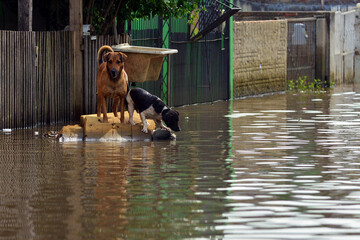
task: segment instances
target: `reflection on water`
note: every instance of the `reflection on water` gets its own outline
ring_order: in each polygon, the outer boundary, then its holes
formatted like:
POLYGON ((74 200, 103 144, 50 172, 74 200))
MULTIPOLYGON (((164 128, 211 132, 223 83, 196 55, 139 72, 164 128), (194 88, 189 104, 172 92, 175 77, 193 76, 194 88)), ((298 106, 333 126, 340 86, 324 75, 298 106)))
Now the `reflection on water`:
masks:
POLYGON ((221 102, 178 108, 182 131, 177 134, 177 142, 142 142, 114 143, 102 142, 60 143, 53 140, 34 135, 34 130, 17 130, 10 133, 0 133, 0 239, 358 239, 360 235, 360 137, 360 94, 351 89, 319 94, 278 94, 254 98, 241 99, 230 102, 221 102))

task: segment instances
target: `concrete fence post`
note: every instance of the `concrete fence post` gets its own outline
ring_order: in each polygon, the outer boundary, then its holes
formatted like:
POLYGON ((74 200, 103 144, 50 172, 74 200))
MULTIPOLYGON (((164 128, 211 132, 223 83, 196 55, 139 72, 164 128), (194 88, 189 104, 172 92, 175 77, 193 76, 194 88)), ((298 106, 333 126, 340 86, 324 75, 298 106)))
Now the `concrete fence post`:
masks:
POLYGON ((321 18, 316 20, 316 57, 315 74, 315 78, 318 79, 322 80, 322 82, 327 81, 326 76, 326 69, 327 43, 328 32, 327 29, 327 23, 325 18, 321 18))

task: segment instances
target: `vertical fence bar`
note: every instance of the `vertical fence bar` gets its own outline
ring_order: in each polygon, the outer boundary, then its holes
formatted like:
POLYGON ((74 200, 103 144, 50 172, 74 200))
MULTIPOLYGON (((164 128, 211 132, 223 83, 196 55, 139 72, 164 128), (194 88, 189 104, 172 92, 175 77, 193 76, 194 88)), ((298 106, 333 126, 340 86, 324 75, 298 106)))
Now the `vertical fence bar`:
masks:
POLYGON ((31 67, 31 62, 30 58, 28 54, 28 48, 29 44, 28 37, 30 32, 27 32, 22 38, 23 43, 22 44, 23 46, 22 57, 25 64, 28 58, 29 60, 28 65, 24 64, 23 68, 24 72, 23 77, 23 90, 24 88, 23 95, 23 102, 22 106, 23 112, 23 116, 22 127, 23 127, 27 126, 28 122, 27 109, 29 109, 29 101, 28 96, 29 98, 29 92, 28 81, 30 76, 29 75, 29 70, 28 66, 30 65, 31 67))
POLYGON ((172 97, 171 90, 171 77, 170 79, 171 74, 171 70, 170 65, 171 67, 170 63, 171 63, 170 59, 170 55, 168 55, 167 58, 167 73, 166 71, 167 78, 166 76, 167 80, 167 103, 170 107, 172 104, 172 100, 171 102, 172 97))
MULTIPOLYGON (((161 98, 169 104, 170 104, 169 99, 170 101, 170 95, 168 83, 168 70, 169 60, 169 56, 166 56, 164 59, 163 63, 162 80, 162 85, 161 90, 162 88, 161 94, 161 98)), ((169 34, 170 36, 170 20, 162 20, 162 46, 164 48, 169 48, 170 39, 169 34)))
POLYGON ((83 63, 83 72, 84 70, 83 77, 83 85, 84 103, 84 113, 89 113, 90 111, 88 101, 89 103, 89 96, 88 98, 89 88, 89 65, 89 61, 86 60, 89 59, 89 51, 84 50, 89 48, 89 39, 88 37, 84 37, 83 40, 83 44, 84 48, 83 55, 84 58, 83 63))
MULTIPOLYGON (((4 76, 5 69, 4 62, 4 54, 1 54, 0 57, 0 69, 2 69, 0 72, 0 129, 3 129, 4 127, 4 109, 5 111, 4 102, 5 97, 4 90, 5 90, 4 81, 5 77, 4 76)), ((0 31, 0 52, 3 53, 5 52, 4 49, 5 46, 3 36, 4 35, 2 31, 0 31)))
POLYGON ((8 82, 8 73, 9 61, 5 61, 8 56, 8 43, 9 45, 8 38, 8 33, 6 30, 3 35, 3 50, 1 55, 5 57, 3 57, 4 65, 4 82, 3 86, 4 88, 3 92, 4 96, 4 107, 3 114, 4 112, 3 124, 4 124, 3 128, 6 128, 10 126, 8 120, 9 113, 8 98, 9 94, 8 89, 9 91, 8 82))
MULTIPOLYGON (((233 89, 233 49, 234 51, 233 44, 234 44, 233 39, 233 17, 230 17, 228 21, 229 25, 229 46, 228 50, 229 66, 229 99, 233 99, 234 98, 233 89)), ((232 3, 233 0, 231 0, 232 3)))
MULTIPOLYGON (((14 62, 11 62, 9 65, 9 70, 10 76, 9 80, 10 90, 10 94, 9 96, 10 100, 9 104, 10 102, 9 108, 10 106, 10 113, 13 113, 9 115, 10 121, 10 125, 12 126, 16 126, 15 121, 15 114, 13 114, 15 111, 15 91, 14 87, 16 80, 16 71, 14 62)), ((16 52, 15 49, 16 48, 15 43, 15 32, 10 32, 9 37, 10 44, 10 48, 9 57, 14 57, 16 52)))
POLYGON ((14 55, 16 60, 15 64, 16 66, 14 70, 16 73, 16 80, 14 88, 14 95, 15 107, 14 111, 16 118, 16 123, 15 121, 16 126, 18 126, 22 127, 22 117, 23 113, 22 109, 23 97, 23 70, 24 63, 23 56, 20 54, 23 48, 22 39, 21 37, 20 39, 20 34, 24 35, 24 32, 15 32, 16 38, 15 43, 15 47, 16 55, 14 55), (21 69, 16 69, 19 68, 21 69))

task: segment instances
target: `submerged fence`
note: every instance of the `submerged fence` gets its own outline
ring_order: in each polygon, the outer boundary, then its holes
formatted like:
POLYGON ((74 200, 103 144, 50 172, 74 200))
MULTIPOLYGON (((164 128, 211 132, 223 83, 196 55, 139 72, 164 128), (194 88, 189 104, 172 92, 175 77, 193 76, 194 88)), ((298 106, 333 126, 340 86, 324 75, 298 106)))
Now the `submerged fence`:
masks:
POLYGON ((315 80, 316 40, 316 18, 300 18, 296 19, 288 19, 288 29, 287 50, 288 54, 287 59, 287 80, 298 80, 299 76, 300 78, 306 77, 310 80, 315 80))
MULTIPOLYGON (((33 123, 33 125, 38 123, 42 124, 46 124, 72 120, 73 116, 73 84, 72 69, 71 32, 35 32, 35 44, 36 54, 34 58, 36 69, 35 84, 33 85, 37 92, 35 101, 36 101, 35 111, 37 115, 37 121, 33 123)), ((25 76, 24 82, 28 81, 25 76)))
MULTIPOLYGON (((7 128, 18 128, 33 127, 39 125, 63 122, 68 122, 73 120, 74 112, 73 102, 74 98, 74 87, 72 55, 72 32, 65 31, 49 32, 34 32, 0 31, 0 50, 1 54, 0 61, 0 129, 7 128)), ((99 47, 105 44, 114 44, 114 36, 104 36, 90 37, 84 38, 84 67, 83 88, 84 110, 82 114, 95 113, 96 105, 96 74, 98 66, 96 61, 96 57, 99 47)), ((124 36, 119 36, 120 42, 128 42, 128 37, 124 36)))
POLYGON ((37 90, 35 85, 36 83, 35 58, 35 35, 31 32, 24 33, 20 32, 0 31, 0 65, 1 69, 0 74, 0 127, 5 127, 17 126, 21 127, 29 125, 37 121, 36 104, 37 90), (26 61, 23 59, 30 59, 30 61, 26 61))
POLYGON ((71 32, 28 32, 0 31, 0 50, 1 54, 0 63, 1 70, 0 83, 0 128, 29 127, 39 124, 56 122, 61 121, 68 121, 72 119, 72 100, 71 55, 71 32))

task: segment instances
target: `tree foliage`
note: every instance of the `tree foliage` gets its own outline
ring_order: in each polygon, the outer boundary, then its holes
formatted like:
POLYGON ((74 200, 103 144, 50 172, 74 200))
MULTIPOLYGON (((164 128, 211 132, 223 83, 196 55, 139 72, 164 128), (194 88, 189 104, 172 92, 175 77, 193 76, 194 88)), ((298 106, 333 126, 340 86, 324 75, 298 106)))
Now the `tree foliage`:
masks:
POLYGON ((104 34, 109 32, 112 26, 115 17, 117 17, 118 24, 124 24, 125 20, 130 21, 137 18, 149 18, 153 16, 158 15, 164 19, 168 19, 172 16, 179 18, 188 16, 192 11, 199 8, 200 2, 202 0, 191 0, 187 1, 183 0, 88 0, 84 2, 84 24, 90 24, 94 27, 97 34, 104 34))

